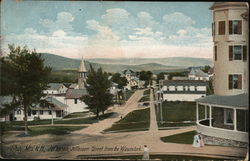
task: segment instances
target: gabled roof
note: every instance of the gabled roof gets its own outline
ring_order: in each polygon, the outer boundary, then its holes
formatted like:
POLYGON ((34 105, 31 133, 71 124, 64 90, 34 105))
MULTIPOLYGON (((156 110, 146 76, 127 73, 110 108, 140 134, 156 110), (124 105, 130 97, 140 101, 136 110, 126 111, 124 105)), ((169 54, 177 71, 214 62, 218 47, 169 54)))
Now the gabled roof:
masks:
POLYGON ((81 72, 87 72, 83 58, 82 58, 79 69, 78 71, 81 72))
POLYGON ((126 69, 121 72, 124 74, 130 74, 135 73, 133 70, 129 69, 126 69))
POLYGON ((200 77, 208 77, 208 74, 203 72, 200 68, 192 68, 189 74, 190 75, 194 75, 200 77))
POLYGON ((37 107, 31 107, 32 110, 51 110, 51 109, 55 111, 60 110, 64 110, 69 106, 65 104, 56 99, 57 98, 51 97, 46 97, 45 99, 48 103, 53 105, 52 107, 48 107, 44 105, 40 104, 41 105, 37 105, 37 107))
POLYGON ((68 89, 66 93, 66 99, 72 99, 79 98, 83 96, 88 94, 86 89, 68 89))
POLYGON ((48 90, 58 90, 60 87, 65 86, 61 83, 50 83, 48 84, 49 88, 46 89, 48 90))
POLYGON ((201 103, 207 104, 220 105, 225 106, 240 107, 244 107, 248 109, 249 108, 248 101, 248 94, 244 93, 242 94, 236 95, 224 96, 212 95, 205 97, 197 99, 196 98, 196 102, 201 103))
POLYGON ((75 83, 71 84, 69 87, 70 89, 74 89, 79 85, 75 83))

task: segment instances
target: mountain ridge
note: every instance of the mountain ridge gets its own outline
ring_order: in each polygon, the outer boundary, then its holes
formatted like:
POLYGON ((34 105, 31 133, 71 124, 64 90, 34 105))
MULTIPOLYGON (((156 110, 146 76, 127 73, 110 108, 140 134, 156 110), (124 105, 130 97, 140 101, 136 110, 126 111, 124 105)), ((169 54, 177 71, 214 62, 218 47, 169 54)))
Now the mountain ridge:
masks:
MULTIPOLYGON (((150 70, 157 73, 161 71, 185 70, 189 67, 194 66, 201 66, 208 65, 212 66, 212 60, 203 58, 178 57, 171 57, 167 58, 123 58, 125 59, 117 58, 113 59, 111 58, 107 58, 85 59, 86 65, 87 70, 90 63, 95 68, 97 68, 102 67, 104 71, 115 73, 113 72, 119 72, 123 69, 130 68, 130 69, 138 71, 143 70, 150 70)), ((50 66, 54 70, 78 69, 80 63, 80 59, 69 58, 53 54, 47 53, 40 53, 43 59, 46 66, 50 66)))

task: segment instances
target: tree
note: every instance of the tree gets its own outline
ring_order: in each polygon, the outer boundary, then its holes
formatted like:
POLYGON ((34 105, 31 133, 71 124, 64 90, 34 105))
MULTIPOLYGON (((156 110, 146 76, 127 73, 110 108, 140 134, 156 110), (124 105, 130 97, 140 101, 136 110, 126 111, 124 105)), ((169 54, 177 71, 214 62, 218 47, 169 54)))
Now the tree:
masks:
POLYGON ((1 68, 2 73, 1 74, 1 86, 4 87, 0 95, 5 95, 12 96, 13 100, 11 104, 5 108, 13 108, 18 107, 22 108, 24 112, 24 116, 25 134, 28 134, 28 130, 27 115, 29 108, 35 105, 40 102, 40 98, 44 96, 43 92, 47 87, 48 81, 48 77, 51 71, 51 68, 44 66, 44 61, 41 57, 41 54, 38 54, 35 50, 31 51, 25 47, 21 48, 20 46, 16 47, 13 45, 9 45, 10 54, 6 57, 1 59, 1 65, 4 65, 1 68), (2 70, 7 69, 7 72, 2 70))
POLYGON ((88 76, 86 80, 86 82, 84 82, 86 88, 88 92, 88 95, 84 95, 84 96, 80 98, 83 101, 87 104, 90 111, 94 112, 97 118, 99 118, 99 114, 101 111, 103 115, 104 113, 104 112, 112 103, 112 98, 113 98, 112 94, 110 94, 108 89, 111 87, 111 82, 112 81, 108 80, 108 75, 107 73, 102 71, 102 68, 99 68, 96 72, 93 68, 91 64, 88 72, 88 76))
POLYGON ((150 82, 151 79, 152 81, 152 76, 154 74, 150 71, 141 71, 139 74, 139 79, 145 81, 145 86, 147 86, 150 82))
POLYGON ((127 85, 128 82, 126 78, 125 77, 121 77, 121 74, 120 73, 116 73, 114 74, 113 75, 111 80, 113 81, 113 82, 118 84, 118 88, 120 89, 124 89, 122 88, 127 85))
POLYGON ((165 79, 164 74, 165 76, 166 72, 159 72, 161 73, 157 74, 157 81, 162 80, 164 80, 165 79))
POLYGON ((209 71, 211 67, 208 65, 206 65, 202 68, 203 72, 208 73, 208 71, 209 71))

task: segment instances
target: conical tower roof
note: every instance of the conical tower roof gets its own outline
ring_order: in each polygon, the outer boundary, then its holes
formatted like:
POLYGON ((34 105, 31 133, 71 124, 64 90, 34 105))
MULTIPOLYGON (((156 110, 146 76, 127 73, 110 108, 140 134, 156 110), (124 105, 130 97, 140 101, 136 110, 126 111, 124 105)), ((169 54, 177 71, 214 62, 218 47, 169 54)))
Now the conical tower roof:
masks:
POLYGON ((85 69, 85 64, 83 58, 82 58, 79 69, 78 71, 81 72, 87 72, 86 67, 85 69))

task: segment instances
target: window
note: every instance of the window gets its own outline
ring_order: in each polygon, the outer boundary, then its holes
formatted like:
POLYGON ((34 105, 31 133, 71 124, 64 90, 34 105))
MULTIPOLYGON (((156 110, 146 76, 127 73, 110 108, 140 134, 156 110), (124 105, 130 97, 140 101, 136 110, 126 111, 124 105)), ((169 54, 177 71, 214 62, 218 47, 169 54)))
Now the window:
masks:
POLYGON ((36 115, 36 111, 32 111, 32 114, 35 115, 36 115))
POLYGON ((233 46, 229 46, 229 61, 236 60, 241 60, 246 61, 247 59, 247 47, 245 46, 239 45, 235 45, 233 46))
POLYGON ((233 121, 234 113, 232 109, 224 109, 224 124, 229 125, 233 125, 233 121))
POLYGON ((74 99, 74 103, 77 104, 77 99, 74 99))
POLYGON ((225 35, 225 21, 219 21, 219 35, 225 35))
POLYGON ((215 34, 215 22, 213 22, 212 25, 212 36, 216 35, 215 34))
POLYGON ((43 115, 43 111, 41 109, 40 111, 40 115, 43 115))
POLYGON ((49 111, 49 115, 52 115, 52 111, 50 109, 49 111))
POLYGON ((242 21, 240 20, 231 20, 233 21, 229 21, 229 32, 230 36, 232 34, 242 34, 242 21))
POLYGON ((31 116, 31 112, 32 111, 28 110, 28 116, 31 116))
POLYGON ((21 115, 21 110, 19 108, 16 113, 18 114, 16 115, 21 115))
POLYGON ((217 46, 214 46, 214 60, 217 61, 217 46))
POLYGON ((228 79, 229 77, 229 89, 242 89, 242 75, 236 74, 232 74, 234 75, 229 75, 228 79))

